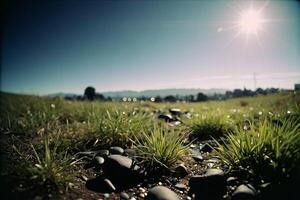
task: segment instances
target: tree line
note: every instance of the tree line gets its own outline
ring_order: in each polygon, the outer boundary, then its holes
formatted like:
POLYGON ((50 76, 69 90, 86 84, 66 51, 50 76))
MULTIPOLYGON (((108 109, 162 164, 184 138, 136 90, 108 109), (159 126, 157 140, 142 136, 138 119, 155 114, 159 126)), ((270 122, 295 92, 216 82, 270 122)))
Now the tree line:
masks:
POLYGON ((97 93, 95 88, 91 86, 89 86, 84 90, 84 94, 83 95, 79 95, 64 97, 68 100, 87 100, 92 101, 96 100, 103 101, 142 101, 165 102, 202 102, 210 100, 224 100, 232 98, 245 97, 250 97, 260 95, 265 95, 273 93, 276 93, 280 91, 278 88, 265 88, 267 89, 258 88, 254 91, 245 88, 243 89, 235 89, 231 91, 226 91, 225 94, 216 94, 209 96, 205 94, 200 92, 196 95, 188 95, 184 96, 176 95, 170 95, 163 97, 157 96, 149 98, 144 96, 132 98, 129 97, 127 98, 122 97, 120 98, 105 97, 102 93, 97 93))

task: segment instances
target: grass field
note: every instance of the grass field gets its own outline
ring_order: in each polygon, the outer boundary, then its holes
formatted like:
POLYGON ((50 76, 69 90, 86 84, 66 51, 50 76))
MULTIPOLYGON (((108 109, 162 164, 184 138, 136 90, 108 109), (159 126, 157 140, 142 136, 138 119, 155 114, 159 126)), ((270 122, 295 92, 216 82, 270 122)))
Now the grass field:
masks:
POLYGON ((85 163, 84 158, 80 155, 84 152, 106 149, 112 146, 119 146, 125 149, 132 149, 136 151, 136 159, 142 163, 151 173, 160 168, 171 169, 180 161, 189 162, 190 145, 210 139, 213 150, 212 154, 218 157, 221 161, 220 167, 228 174, 234 174, 242 179, 250 180, 257 185, 269 183, 273 186, 294 183, 294 178, 298 177, 300 160, 300 94, 288 93, 280 93, 272 95, 201 103, 161 103, 139 102, 90 102, 68 101, 57 98, 52 99, 43 97, 17 95, 1 93, 1 120, 1 171, 2 187, 8 195, 30 199, 37 195, 55 198, 66 197, 71 199, 79 194, 82 183, 77 180, 88 173, 82 168, 85 163), (182 112, 174 122, 166 122, 158 118, 159 113, 168 113, 170 108, 179 108, 182 112))

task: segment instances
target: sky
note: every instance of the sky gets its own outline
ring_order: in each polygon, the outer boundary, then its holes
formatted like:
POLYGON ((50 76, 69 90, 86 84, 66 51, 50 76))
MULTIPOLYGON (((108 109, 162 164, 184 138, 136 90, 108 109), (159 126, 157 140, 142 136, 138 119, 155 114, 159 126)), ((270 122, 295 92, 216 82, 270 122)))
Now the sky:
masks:
POLYGON ((268 87, 293 88, 294 83, 300 83, 300 2, 291 0, 273 1, 232 1, 228 0, 202 1, 193 0, 181 1, 160 1, 156 0, 140 1, 50 0, 38 0, 18 1, 13 0, 6 4, 1 52, 1 91, 35 94, 41 95, 59 92, 82 93, 87 86, 93 86, 98 91, 139 90, 169 88, 222 88, 226 89, 268 87))

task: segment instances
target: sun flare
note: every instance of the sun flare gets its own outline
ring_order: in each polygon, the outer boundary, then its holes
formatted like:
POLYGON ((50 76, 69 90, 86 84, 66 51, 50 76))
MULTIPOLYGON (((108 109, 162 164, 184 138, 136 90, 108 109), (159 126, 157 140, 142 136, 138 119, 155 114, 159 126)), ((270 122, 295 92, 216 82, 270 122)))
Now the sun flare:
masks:
POLYGON ((241 11, 240 14, 239 19, 237 22, 237 26, 239 31, 248 35, 253 34, 257 34, 261 29, 262 31, 264 21, 265 21, 260 10, 254 10, 253 8, 249 8, 249 9, 241 11))

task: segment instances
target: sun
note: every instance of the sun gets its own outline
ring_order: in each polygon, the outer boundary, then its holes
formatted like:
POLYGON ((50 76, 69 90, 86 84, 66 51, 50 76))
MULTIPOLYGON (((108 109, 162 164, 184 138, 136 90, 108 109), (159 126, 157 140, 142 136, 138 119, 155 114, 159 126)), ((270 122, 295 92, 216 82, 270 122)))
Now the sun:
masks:
POLYGON ((257 35, 259 31, 260 31, 263 29, 263 25, 265 21, 265 19, 263 18, 261 10, 256 10, 252 7, 245 10, 240 11, 239 15, 239 19, 237 21, 237 28, 239 32, 244 33, 249 36, 249 35, 253 35, 251 34, 257 35))
POLYGON ((225 21, 223 22, 228 24, 227 25, 226 27, 219 27, 216 32, 220 33, 226 31, 234 31, 235 33, 232 38, 228 43, 229 44, 235 40, 237 38, 241 36, 245 36, 246 41, 246 45, 251 39, 256 39, 257 42, 261 47, 262 43, 261 37, 267 33, 268 33, 266 24, 271 22, 271 20, 265 17, 266 8, 267 8, 269 1, 262 2, 264 3, 262 4, 254 4, 254 2, 250 2, 252 3, 247 7, 244 7, 243 4, 234 6, 234 9, 232 13, 234 13, 233 20, 225 21))

